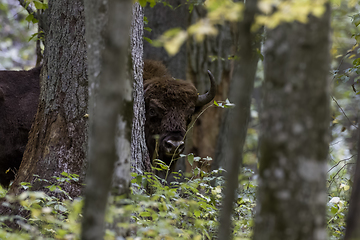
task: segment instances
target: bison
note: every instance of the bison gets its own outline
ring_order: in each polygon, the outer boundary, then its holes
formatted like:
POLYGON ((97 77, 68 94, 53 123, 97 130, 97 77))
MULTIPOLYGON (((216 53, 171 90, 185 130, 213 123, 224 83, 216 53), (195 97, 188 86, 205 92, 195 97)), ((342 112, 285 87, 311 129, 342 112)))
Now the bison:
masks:
MULTIPOLYGON (((170 171, 174 170, 175 164, 171 164, 172 160, 177 159, 184 149, 184 144, 187 127, 191 121, 193 114, 195 113, 214 98, 216 90, 214 76, 208 71, 211 84, 211 88, 207 94, 199 95, 194 85, 183 80, 175 80, 168 72, 166 68, 161 62, 150 60, 144 60, 144 74, 143 72, 145 105, 146 112, 145 133, 147 147, 151 157, 160 159, 170 166, 170 171)), ((16 172, 20 165, 25 148, 28 140, 28 136, 37 108, 40 91, 39 81, 40 67, 27 71, 0 71, 0 185, 7 186, 14 179, 16 172)), ((157 172, 157 175, 164 178, 164 172, 157 172)))
MULTIPOLYGON (((185 139, 187 128, 191 121, 193 114, 197 112, 214 98, 216 91, 215 79, 209 70, 208 73, 211 84, 210 90, 205 94, 199 95, 196 89, 192 83, 182 80, 176 80, 169 74, 166 68, 161 62, 150 60, 145 60, 143 77, 144 83, 145 113, 146 118, 145 127, 145 135, 147 147, 150 155, 153 159, 160 159, 168 165, 170 165, 170 172, 174 170, 176 164, 170 164, 176 160, 183 151, 185 146, 185 139)), ((165 173, 160 171, 156 174, 164 179, 165 173)))
POLYGON ((28 140, 28 136, 37 108, 40 91, 39 81, 40 67, 27 71, 0 71, 0 184, 7 187, 14 178, 16 172, 20 165, 25 148, 28 140))

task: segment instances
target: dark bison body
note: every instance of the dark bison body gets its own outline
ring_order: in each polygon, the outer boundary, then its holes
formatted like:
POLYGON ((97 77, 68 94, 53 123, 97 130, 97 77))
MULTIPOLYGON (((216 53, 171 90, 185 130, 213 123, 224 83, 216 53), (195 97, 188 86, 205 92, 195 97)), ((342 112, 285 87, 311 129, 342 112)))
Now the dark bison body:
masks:
MULTIPOLYGON (((211 88, 208 93, 201 95, 198 94, 197 90, 192 83, 182 80, 175 80, 168 72, 164 65, 159 62, 145 59, 143 76, 144 80, 144 91, 146 115, 145 132, 147 147, 152 158, 160 159, 169 165, 171 161, 177 159, 184 149, 184 144, 187 128, 191 121, 193 114, 206 104, 210 102, 214 97, 216 91, 214 78, 208 70, 211 83, 211 88)), ((173 170, 175 164, 172 164, 169 170, 173 170)))
POLYGON ((28 134, 30 130, 37 108, 39 95, 40 91, 39 82, 40 67, 27 71, 0 71, 0 184, 7 187, 12 179, 13 180, 16 172, 19 168, 28 138, 28 134))

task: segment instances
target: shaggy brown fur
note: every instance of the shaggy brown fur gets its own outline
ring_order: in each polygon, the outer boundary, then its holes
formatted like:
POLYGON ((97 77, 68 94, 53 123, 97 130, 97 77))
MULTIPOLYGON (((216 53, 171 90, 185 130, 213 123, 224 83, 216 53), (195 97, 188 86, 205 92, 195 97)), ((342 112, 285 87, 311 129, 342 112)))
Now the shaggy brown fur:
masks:
POLYGON ((37 108, 40 91, 39 82, 40 67, 27 71, 0 71, 0 184, 7 187, 12 179, 13 180, 16 172, 20 165, 27 141, 28 141, 28 136, 37 108))
MULTIPOLYGON (((174 80, 161 63, 156 61, 145 61, 144 66, 144 89, 146 114, 145 133, 148 149, 151 157, 160 159, 169 165, 172 159, 176 160, 184 148, 181 146, 177 152, 170 148, 168 142, 176 142, 185 141, 185 133, 194 113, 198 94, 196 89, 192 83, 181 80, 174 80)), ((174 169, 175 164, 171 164, 171 170, 174 169)))

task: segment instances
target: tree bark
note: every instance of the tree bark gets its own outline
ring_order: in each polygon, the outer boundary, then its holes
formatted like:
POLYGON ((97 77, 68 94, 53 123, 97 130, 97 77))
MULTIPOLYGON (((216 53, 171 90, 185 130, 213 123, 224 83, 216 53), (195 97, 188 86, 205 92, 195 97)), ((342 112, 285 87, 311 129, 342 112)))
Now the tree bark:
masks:
POLYGON ((360 183, 360 129, 359 127, 358 134, 358 143, 357 150, 358 148, 357 160, 354 179, 350 201, 348 212, 347 220, 346 225, 347 223, 346 229, 345 236, 344 240, 359 240, 360 238, 360 183))
POLYGON ((329 47, 330 9, 326 5, 326 11, 321 18, 309 16, 307 25, 298 22, 284 23, 273 29, 269 29, 265 49, 265 61, 264 106, 261 118, 262 136, 260 151, 260 160, 258 197, 253 240, 277 239, 298 240, 327 239, 325 214, 327 197, 326 188, 326 168, 329 138, 328 129, 330 115, 329 108, 329 47))
MULTIPOLYGON (((82 180, 84 175, 84 166, 87 154, 87 119, 83 116, 87 113, 88 101, 88 96, 86 68, 85 30, 84 23, 83 4, 81 0, 70 1, 66 0, 49 1, 49 7, 46 11, 47 19, 45 46, 44 61, 41 74, 41 88, 39 104, 34 123, 29 135, 29 140, 23 158, 22 163, 9 193, 17 193, 20 182, 29 182, 33 185, 32 190, 40 190, 51 194, 48 189, 43 188, 44 182, 35 181, 34 174, 38 175, 43 179, 53 181, 53 176, 59 176, 63 172, 80 175, 82 180)), ((60 187, 72 197, 80 196, 82 189, 81 184, 73 184, 65 183, 60 187)))
POLYGON ((95 15, 87 15, 89 21, 95 21, 93 26, 91 22, 87 25, 90 37, 92 31, 100 32, 104 42, 104 48, 96 49, 101 51, 101 56, 100 69, 97 69, 100 76, 98 80, 92 78, 97 75, 89 76, 91 92, 96 91, 94 95, 90 95, 90 100, 95 96, 95 101, 91 100, 90 111, 89 156, 89 166, 87 174, 87 184, 85 190, 84 215, 82 227, 82 239, 102 239, 104 232, 104 218, 106 205, 114 171, 114 165, 116 161, 115 185, 117 194, 123 194, 129 192, 130 176, 130 169, 131 153, 130 146, 132 114, 132 87, 131 80, 127 72, 127 62, 129 38, 128 39, 131 21, 131 10, 132 2, 126 0, 120 1, 108 0, 106 17, 108 18, 104 29, 95 29, 102 24, 96 23, 99 19, 103 19, 103 14, 106 10, 106 2, 102 2, 101 8, 89 9, 98 6, 96 1, 88 5, 88 14, 98 11, 95 15))
POLYGON ((143 84, 143 29, 144 25, 143 20, 144 16, 142 7, 137 2, 133 6, 133 14, 131 32, 130 37, 132 64, 132 76, 134 80, 133 87, 134 107, 133 105, 134 115, 132 127, 131 151, 132 160, 131 164, 133 172, 141 174, 145 171, 147 172, 151 172, 151 164, 149 155, 146 144, 144 128, 145 124, 145 106, 143 84))
POLYGON ((257 10, 257 0, 246 1, 245 8, 243 15, 243 20, 238 23, 234 32, 235 42, 238 49, 236 56, 240 59, 234 61, 235 68, 233 78, 230 84, 229 97, 231 102, 235 103, 235 108, 229 110, 225 113, 223 122, 221 128, 221 136, 218 140, 216 159, 212 166, 213 170, 221 166, 226 170, 225 179, 226 180, 224 194, 220 216, 220 224, 218 236, 219 239, 231 239, 231 215, 233 211, 233 204, 235 200, 235 195, 238 185, 238 177, 242 160, 243 148, 247 133, 247 128, 250 118, 250 112, 251 100, 254 83, 255 75, 259 58, 258 51, 260 47, 260 36, 250 31, 254 21, 254 17, 257 10))

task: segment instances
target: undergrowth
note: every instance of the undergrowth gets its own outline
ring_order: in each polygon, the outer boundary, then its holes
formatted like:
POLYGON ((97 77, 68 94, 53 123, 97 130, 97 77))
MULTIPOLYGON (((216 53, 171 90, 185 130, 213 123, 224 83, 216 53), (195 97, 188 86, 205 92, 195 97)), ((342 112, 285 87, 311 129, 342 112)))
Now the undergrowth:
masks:
MULTIPOLYGON (((114 240, 119 229, 127 234, 126 240, 155 239, 217 239, 216 232, 219 225, 219 213, 221 209, 221 204, 224 180, 222 170, 217 170, 207 173, 196 167, 192 176, 188 178, 181 173, 175 173, 175 179, 180 180, 169 184, 163 184, 163 180, 151 173, 146 173, 142 175, 133 174, 131 193, 128 199, 122 196, 110 197, 106 217, 107 227, 104 240, 114 240)), ((82 198, 73 199, 59 187, 64 182, 78 182, 78 175, 64 173, 59 177, 54 177, 55 183, 37 177, 39 181, 49 182, 48 190, 63 194, 65 201, 41 192, 31 191, 31 185, 23 182, 22 186, 25 190, 17 197, 5 195, 5 191, 1 189, 0 194, 6 199, 2 204, 9 207, 22 209, 28 212, 28 217, 24 218, 18 215, 0 216, 0 239, 80 239, 83 202, 82 198), (18 229, 14 230, 6 226, 9 222, 16 223, 18 229)), ((257 185, 255 173, 250 169, 244 168, 239 178, 239 187, 232 217, 233 223, 233 231, 235 239, 251 239, 256 198, 255 194, 257 185)), ((348 208, 345 191, 349 189, 339 182, 335 182, 332 186, 341 186, 335 189, 329 189, 328 214, 328 227, 330 239, 342 239, 345 228, 346 213, 348 208)), ((334 176, 329 175, 329 179, 334 176)))

